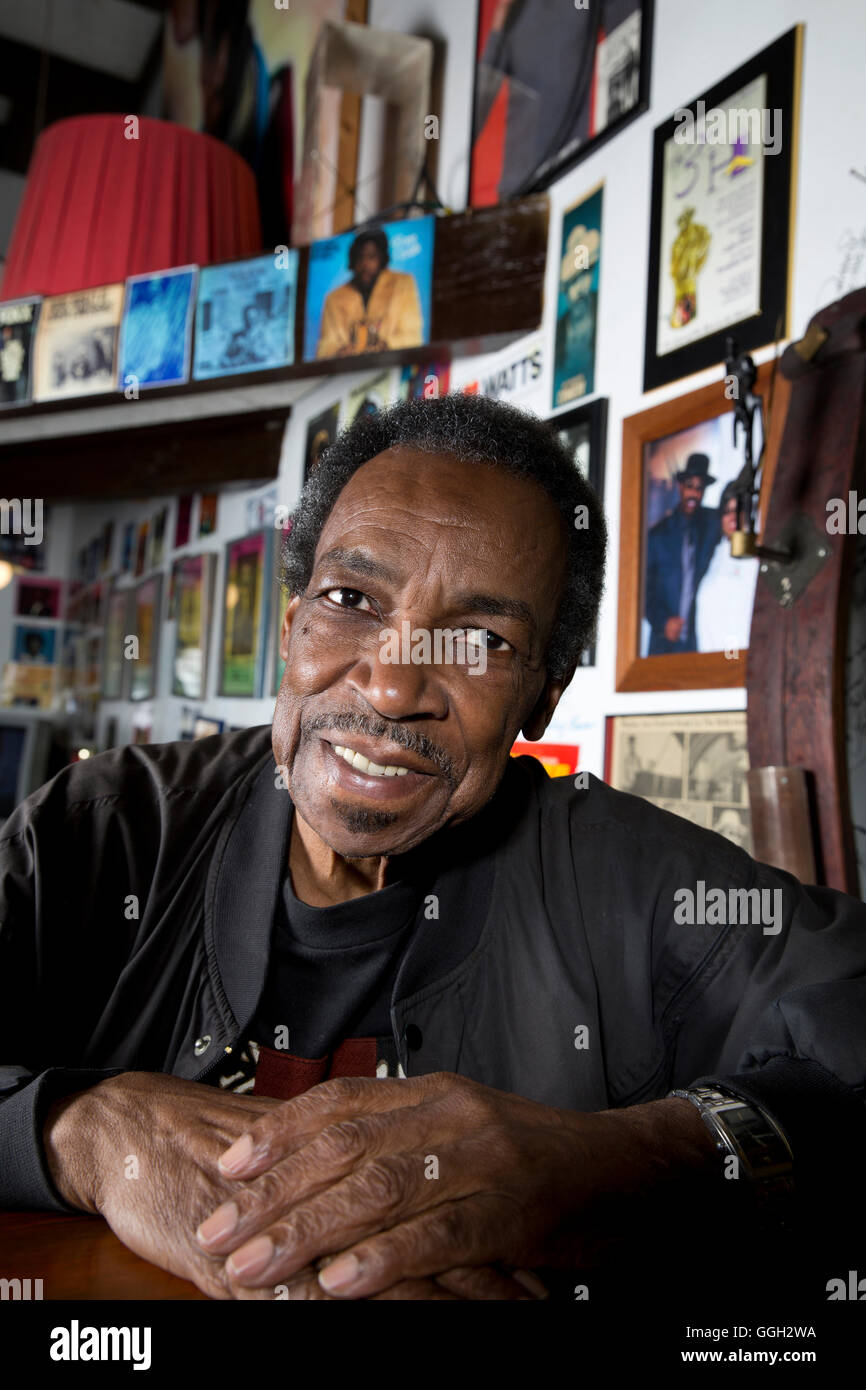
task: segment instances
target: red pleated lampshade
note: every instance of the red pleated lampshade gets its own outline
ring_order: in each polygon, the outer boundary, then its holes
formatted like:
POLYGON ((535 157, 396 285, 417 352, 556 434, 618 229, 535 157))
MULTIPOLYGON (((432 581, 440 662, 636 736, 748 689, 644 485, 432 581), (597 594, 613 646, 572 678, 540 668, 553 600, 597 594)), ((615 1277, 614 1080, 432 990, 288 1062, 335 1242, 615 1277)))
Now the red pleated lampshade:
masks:
POLYGON ((261 251, 260 219, 254 174, 246 162, 223 142, 170 123, 139 116, 137 138, 126 138, 135 128, 124 115, 92 115, 64 120, 44 130, 36 144, 0 290, 0 299, 10 299, 29 294, 54 294, 123 280, 126 276, 191 263, 205 264, 261 251))

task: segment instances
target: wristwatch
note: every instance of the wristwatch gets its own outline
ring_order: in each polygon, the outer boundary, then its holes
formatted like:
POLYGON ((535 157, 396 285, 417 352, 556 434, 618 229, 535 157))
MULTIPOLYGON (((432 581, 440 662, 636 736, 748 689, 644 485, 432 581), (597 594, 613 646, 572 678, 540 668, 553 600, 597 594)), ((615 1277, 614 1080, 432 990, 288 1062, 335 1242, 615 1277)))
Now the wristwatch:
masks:
POLYGON ((735 1172, 744 1172, 765 1217, 784 1226, 791 1195, 794 1190, 794 1163, 790 1144, 782 1129, 758 1106, 720 1087, 698 1084, 686 1089, 673 1089, 667 1095, 687 1099, 695 1106, 716 1142, 716 1147, 725 1158, 734 1157, 737 1161, 735 1172))

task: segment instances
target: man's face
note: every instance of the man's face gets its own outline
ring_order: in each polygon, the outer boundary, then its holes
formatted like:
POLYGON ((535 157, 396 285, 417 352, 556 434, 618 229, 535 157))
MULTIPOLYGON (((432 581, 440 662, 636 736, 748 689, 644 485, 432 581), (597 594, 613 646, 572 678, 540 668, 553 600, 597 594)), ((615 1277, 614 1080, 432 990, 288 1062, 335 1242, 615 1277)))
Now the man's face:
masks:
POLYGON ((382 268, 382 263, 379 251, 375 243, 371 241, 365 241, 361 245, 356 255, 354 275, 365 286, 373 285, 382 268))
POLYGON ((679 482, 680 502, 680 507, 685 516, 691 516, 701 505, 706 485, 698 475, 690 475, 679 482))
POLYGON ((274 714, 274 760, 288 769, 289 790, 300 815, 334 851, 349 858, 404 853, 446 825, 470 818, 493 796, 518 732, 539 739, 563 688, 549 680, 542 660, 558 604, 566 560, 565 527, 551 500, 536 485, 485 465, 463 465, 448 455, 424 454, 402 448, 391 449, 364 464, 345 485, 323 529, 307 594, 293 598, 284 617, 280 654, 287 663, 274 714), (466 663, 391 661, 380 635, 386 628, 402 635, 405 621, 409 632, 487 629, 485 671, 466 663), (381 767, 407 767, 407 773, 381 776, 351 767, 335 746, 349 749, 381 767))

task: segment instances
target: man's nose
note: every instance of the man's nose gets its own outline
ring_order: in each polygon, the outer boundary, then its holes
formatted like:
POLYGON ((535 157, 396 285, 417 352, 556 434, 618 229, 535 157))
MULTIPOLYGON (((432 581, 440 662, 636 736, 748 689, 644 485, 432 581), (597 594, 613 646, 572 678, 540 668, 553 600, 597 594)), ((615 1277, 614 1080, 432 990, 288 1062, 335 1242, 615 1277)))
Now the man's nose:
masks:
POLYGON ((399 647, 400 660, 388 659, 392 652, 387 643, 376 643, 375 647, 365 651, 357 660, 348 674, 349 683, 379 715, 393 720, 424 717, 436 719, 446 718, 449 706, 448 695, 442 667, 435 662, 411 661, 412 642, 400 642, 399 647))

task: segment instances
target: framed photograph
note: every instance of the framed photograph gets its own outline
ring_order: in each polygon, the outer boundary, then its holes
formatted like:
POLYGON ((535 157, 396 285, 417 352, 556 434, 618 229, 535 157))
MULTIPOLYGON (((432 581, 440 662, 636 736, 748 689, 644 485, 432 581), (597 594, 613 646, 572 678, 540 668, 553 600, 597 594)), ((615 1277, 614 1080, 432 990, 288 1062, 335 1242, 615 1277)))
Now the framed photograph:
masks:
POLYGON ((176 560, 173 565, 171 579, 171 617, 177 621, 172 669, 172 694, 198 700, 205 698, 213 600, 213 587, 216 556, 201 554, 176 560))
POLYGON ((555 16, 548 0, 479 0, 469 202, 472 207, 494 205, 547 186, 619 132, 649 106, 653 0, 589 0, 589 4, 557 6, 555 16))
MULTIPOLYGON (((617 690, 718 688, 744 685, 750 627, 759 560, 732 558, 729 538, 737 523, 732 487, 743 466, 742 439, 734 446, 732 410, 721 381, 624 419, 621 499, 617 690)), ((760 516, 770 495, 784 411, 774 409, 761 476, 760 516)), ((756 389, 766 406, 773 368, 769 362, 758 369, 756 389)), ((763 439, 760 413, 755 420, 755 457, 759 458, 763 439)))
POLYGON ((294 357, 295 300, 298 266, 298 251, 284 252, 285 264, 273 254, 203 268, 200 275, 196 312, 196 334, 193 375, 195 379, 204 379, 291 365, 294 357))
POLYGON ((314 243, 309 247, 304 326, 304 361, 421 346, 430 339, 432 280, 435 217, 381 223, 314 243))
POLYGON ((617 789, 644 797, 655 805, 720 834, 752 854, 751 819, 748 792, 747 716, 745 711, 703 713, 608 716, 606 723, 605 781, 617 789))
POLYGON ((552 407, 562 406, 595 391, 595 362, 602 233, 602 210, 603 184, 595 189, 563 213, 554 356, 552 407))
POLYGON ((644 390, 650 390, 725 360, 725 336, 733 332, 741 352, 749 352, 789 334, 791 259, 802 26, 795 27, 656 129, 654 139, 649 276, 646 321, 644 390))
POLYGON ((62 615, 64 585, 62 580, 38 579, 18 575, 15 599, 15 615, 29 618, 60 619, 62 615))
POLYGON ((0 409, 9 406, 18 406, 28 403, 31 397, 31 365, 41 302, 41 298, 34 296, 0 303, 0 409))
POLYGON ((261 697, 263 690, 264 669, 268 629, 267 620, 271 585, 270 564, 272 531, 264 529, 231 542, 226 546, 223 598, 223 625, 218 696, 261 697))
POLYGON ((115 588, 108 595, 103 652, 102 694, 105 699, 125 699, 126 673, 133 663, 125 659, 124 650, 125 637, 132 632, 130 605, 131 588, 115 588))
MULTIPOLYGON (((603 506, 604 494, 607 406, 607 398, 601 398, 551 418, 548 422, 556 431, 561 441, 571 453, 577 467, 593 488, 603 506)), ((593 667, 596 663, 596 646, 595 641, 582 653, 580 667, 593 667)))
POLYGON ((119 387, 125 391, 181 384, 189 380, 193 317, 198 269, 194 266, 182 266, 159 272, 136 275, 127 278, 119 351, 120 373, 119 387))
POLYGON ((333 444, 337 438, 340 406, 336 401, 324 411, 308 421, 304 457, 303 483, 305 484, 310 474, 316 466, 325 450, 333 444))
POLYGON ((133 591, 132 632, 138 636, 139 655, 137 660, 131 661, 131 686, 129 698, 133 700, 151 699, 155 695, 158 652, 158 636, 160 631, 162 576, 157 574, 137 585, 133 591))
POLYGON ((117 391, 117 343, 124 298, 124 283, 117 283, 44 298, 36 332, 33 375, 33 400, 40 401, 117 391))
POLYGON ((49 627, 34 626, 23 623, 16 623, 13 628, 13 639, 12 660, 18 663, 27 664, 54 665, 56 658, 56 650, 57 630, 49 627))

